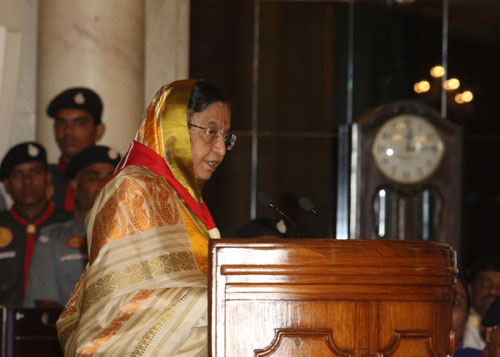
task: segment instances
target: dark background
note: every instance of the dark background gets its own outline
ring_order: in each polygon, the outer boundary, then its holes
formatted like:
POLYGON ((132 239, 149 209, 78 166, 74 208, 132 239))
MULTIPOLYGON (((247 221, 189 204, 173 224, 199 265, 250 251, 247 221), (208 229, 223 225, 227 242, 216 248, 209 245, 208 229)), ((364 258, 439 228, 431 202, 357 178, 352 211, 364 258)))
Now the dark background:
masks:
MULTIPOLYGON (((300 209, 296 202, 302 196, 308 196, 316 205, 317 209, 335 225, 336 209, 338 129, 349 120, 348 89, 352 83, 352 119, 355 120, 368 110, 382 104, 401 99, 420 99, 441 111, 441 95, 440 80, 432 79, 429 73, 431 67, 441 63, 444 42, 448 47, 448 76, 460 78, 461 86, 458 91, 471 90, 475 99, 469 104, 457 104, 453 99, 456 92, 449 93, 446 107, 447 119, 464 126, 464 170, 455 174, 463 176, 463 218, 455 223, 462 227, 463 266, 468 266, 480 256, 499 253, 500 217, 500 164, 500 121, 497 104, 500 100, 500 3, 492 1, 450 1, 448 35, 443 37, 444 6, 440 1, 417 1, 405 4, 387 1, 356 1, 354 7, 352 82, 348 76, 349 3, 344 1, 260 1, 258 16, 254 12, 256 2, 247 0, 223 1, 191 0, 191 14, 190 77, 209 80, 225 90, 233 100, 233 128, 239 138, 234 151, 229 152, 223 164, 205 187, 204 196, 224 237, 230 237, 251 218, 251 145, 252 115, 256 114, 258 135, 257 192, 264 191, 294 220, 303 237, 324 237, 328 228, 311 214, 300 209), (431 81, 431 90, 424 94, 415 94, 412 84, 424 79, 431 81), (258 49, 258 62, 254 61, 254 49, 258 49)), ((257 216, 277 216, 272 210, 257 205, 257 216)))

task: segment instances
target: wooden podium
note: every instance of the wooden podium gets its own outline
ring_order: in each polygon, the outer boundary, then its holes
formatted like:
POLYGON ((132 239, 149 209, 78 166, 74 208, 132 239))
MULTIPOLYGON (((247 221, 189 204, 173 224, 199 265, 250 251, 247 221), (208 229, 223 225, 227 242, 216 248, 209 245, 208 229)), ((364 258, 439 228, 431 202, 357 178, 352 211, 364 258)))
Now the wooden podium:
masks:
POLYGON ((58 342, 56 324, 57 319, 62 311, 58 309, 24 308, 0 306, 0 357, 22 357, 26 356, 49 357, 62 357, 63 354, 58 342))
POLYGON ((210 244, 209 345, 212 356, 242 357, 247 356, 351 356, 398 357, 445 356, 454 354, 454 336, 451 332, 451 304, 457 271, 454 252, 447 244, 424 242, 361 240, 289 239, 259 238, 255 239, 230 239, 212 240, 210 244))

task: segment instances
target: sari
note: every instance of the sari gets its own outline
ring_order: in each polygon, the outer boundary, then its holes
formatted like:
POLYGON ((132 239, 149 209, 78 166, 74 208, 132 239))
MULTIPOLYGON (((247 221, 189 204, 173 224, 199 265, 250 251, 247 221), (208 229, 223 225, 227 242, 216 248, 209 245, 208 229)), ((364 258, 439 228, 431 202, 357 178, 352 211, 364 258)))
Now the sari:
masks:
POLYGON ((221 237, 201 196, 202 183, 195 179, 187 120, 187 108, 192 88, 196 81, 184 80, 174 82, 161 88, 147 109, 135 138, 112 177, 100 191, 85 220, 88 239, 89 261, 57 323, 59 339, 66 356, 207 356, 207 285, 208 239, 221 237))

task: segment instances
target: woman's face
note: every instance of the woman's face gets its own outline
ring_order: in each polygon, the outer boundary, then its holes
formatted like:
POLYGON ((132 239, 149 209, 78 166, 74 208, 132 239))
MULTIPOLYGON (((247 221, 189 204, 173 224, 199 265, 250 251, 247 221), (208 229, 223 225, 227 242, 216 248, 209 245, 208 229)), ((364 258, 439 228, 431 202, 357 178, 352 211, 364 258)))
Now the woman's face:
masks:
POLYGON ((210 129, 212 133, 216 132, 218 136, 210 138, 210 136, 206 134, 206 130, 193 126, 190 127, 190 137, 192 156, 195 175, 196 179, 205 181, 209 179, 217 167, 222 161, 226 153, 226 149, 223 136, 229 132, 231 117, 230 110, 227 104, 220 102, 214 102, 208 106, 206 110, 193 114, 191 118, 191 124, 201 127, 210 129))

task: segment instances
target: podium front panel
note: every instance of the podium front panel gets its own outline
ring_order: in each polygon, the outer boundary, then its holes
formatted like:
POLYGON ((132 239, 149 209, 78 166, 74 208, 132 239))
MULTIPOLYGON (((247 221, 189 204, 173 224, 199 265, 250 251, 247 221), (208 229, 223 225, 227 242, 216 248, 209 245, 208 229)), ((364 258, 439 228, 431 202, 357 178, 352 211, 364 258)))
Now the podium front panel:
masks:
POLYGON ((451 304, 456 276, 455 255, 448 245, 439 243, 396 241, 341 241, 320 239, 300 240, 270 239, 249 240, 231 239, 212 240, 211 244, 210 309, 210 349, 213 356, 419 356, 444 356, 453 354, 454 341, 451 331, 451 304))

